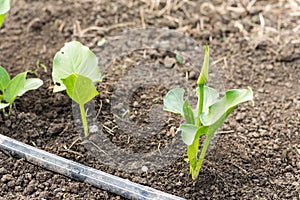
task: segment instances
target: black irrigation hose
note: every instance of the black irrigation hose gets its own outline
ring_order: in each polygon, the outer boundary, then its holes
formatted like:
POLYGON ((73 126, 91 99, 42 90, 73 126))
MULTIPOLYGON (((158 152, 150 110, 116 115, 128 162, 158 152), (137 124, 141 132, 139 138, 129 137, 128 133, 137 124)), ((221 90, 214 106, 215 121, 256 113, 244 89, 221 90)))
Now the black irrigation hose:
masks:
POLYGON ((116 194, 125 197, 129 199, 148 200, 152 199, 161 200, 184 200, 184 199, 149 187, 141 185, 119 177, 111 175, 93 168, 89 167, 83 165, 61 157, 36 148, 0 134, 0 149, 14 154, 19 157, 24 158, 29 162, 52 171, 66 176, 76 180, 85 182, 99 188, 116 194))

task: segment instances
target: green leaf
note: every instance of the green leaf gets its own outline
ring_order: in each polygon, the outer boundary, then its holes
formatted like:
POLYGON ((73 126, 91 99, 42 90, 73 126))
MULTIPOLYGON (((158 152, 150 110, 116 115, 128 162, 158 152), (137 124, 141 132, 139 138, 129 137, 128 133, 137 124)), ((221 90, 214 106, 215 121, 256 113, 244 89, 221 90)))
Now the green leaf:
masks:
POLYGON ((252 90, 249 86, 247 89, 243 89, 239 90, 237 89, 229 90, 226 92, 224 97, 212 105, 211 105, 207 111, 202 113, 200 116, 201 123, 205 126, 209 126, 215 123, 221 118, 225 116, 226 118, 232 110, 233 110, 233 108, 242 103, 248 101, 253 101, 253 94, 252 90))
POLYGON ((168 92, 164 98, 164 105, 163 110, 167 111, 184 116, 183 113, 183 106, 184 102, 183 98, 184 94, 184 89, 182 88, 174 88, 168 92))
POLYGON ((87 47, 76 41, 71 41, 73 42, 66 43, 64 47, 58 52, 56 54, 53 61, 53 66, 52 77, 53 81, 56 85, 54 87, 54 92, 62 91, 66 89, 65 84, 64 86, 62 80, 72 74, 79 74, 88 78, 92 80, 92 82, 97 82, 102 80, 100 71, 98 67, 98 60, 94 53, 87 47))
POLYGON ((9 106, 9 103, 0 103, 0 109, 2 109, 9 106))
MULTIPOLYGON (((215 103, 219 100, 219 95, 218 91, 217 91, 213 88, 206 86, 204 86, 204 96, 203 105, 204 103, 203 108, 203 112, 206 112, 208 110, 209 106, 213 105, 215 103)), ((197 87, 196 91, 196 95, 199 96, 200 90, 199 92, 199 87, 197 87)), ((196 111, 195 113, 197 113, 196 111)))
POLYGON ((22 96, 25 93, 30 90, 34 90, 38 88, 42 85, 43 85, 43 81, 41 79, 37 78, 28 78, 30 79, 26 79, 25 82, 23 89, 18 93, 18 96, 22 96))
POLYGON ((8 12, 10 9, 10 0, 0 0, 0 14, 4 14, 8 12))
POLYGON ((7 87, 8 83, 9 85, 10 77, 6 70, 1 66, 0 67, 0 89, 4 94, 4 91, 7 87))
POLYGON ((207 81, 208 77, 209 65, 209 49, 208 45, 206 45, 205 54, 205 55, 202 68, 197 83, 199 85, 204 85, 207 81))
POLYGON ((3 14, 0 14, 0 28, 1 28, 5 18, 7 14, 7 13, 3 14))
POLYGON ((24 88, 27 72, 23 72, 15 76, 9 83, 5 91, 4 96, 4 100, 9 103, 12 104, 18 95, 22 90, 24 88))
POLYGON ((196 133, 198 129, 198 127, 196 125, 192 124, 181 124, 179 128, 182 132, 182 139, 185 144, 190 145, 193 143, 196 133))
POLYGON ((67 95, 68 94, 72 100, 81 105, 85 104, 97 95, 98 95, 98 93, 91 79, 87 77, 83 76, 79 74, 72 74, 67 77, 68 78, 62 79, 63 84, 66 86, 67 95))
POLYGON ((199 127, 193 124, 182 124, 181 126, 180 124, 179 130, 183 131, 182 132, 182 138, 185 144, 190 145, 192 144, 195 138, 198 139, 203 135, 207 133, 208 127, 203 126, 199 127))
POLYGON ((185 100, 183 106, 183 112, 186 125, 187 124, 195 124, 194 118, 194 114, 191 108, 190 104, 188 100, 185 100))
POLYGON ((181 66, 183 64, 183 60, 182 56, 178 53, 176 55, 176 60, 181 66))

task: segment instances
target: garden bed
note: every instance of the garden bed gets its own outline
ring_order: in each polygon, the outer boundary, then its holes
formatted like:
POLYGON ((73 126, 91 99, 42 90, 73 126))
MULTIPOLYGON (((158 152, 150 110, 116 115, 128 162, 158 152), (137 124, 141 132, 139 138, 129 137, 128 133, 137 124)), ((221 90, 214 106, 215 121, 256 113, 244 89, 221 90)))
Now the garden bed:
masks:
MULTIPOLYGON (((295 1, 298 7, 290 2, 282 2, 286 10, 276 1, 257 2, 247 10, 239 3, 181 1, 169 9, 163 1, 157 6, 149 1, 53 1, 31 1, 19 0, 14 3, 4 26, 0 31, 0 64, 14 75, 25 70, 35 71, 35 76, 44 80, 44 85, 36 91, 32 91, 17 99, 10 119, 0 115, 0 133, 20 141, 66 158, 126 179, 188 199, 297 199, 300 191, 300 157, 294 147, 300 147, 299 121, 300 101, 299 85, 300 69, 299 17, 289 13, 299 13, 299 2, 295 1), (52 62, 54 55, 66 42, 76 39, 96 50, 100 48, 96 43, 102 38, 121 34, 124 29, 151 27, 174 29, 183 32, 201 44, 209 43, 212 57, 226 88, 240 88, 251 86, 255 95, 255 107, 241 105, 228 119, 220 131, 217 142, 207 156, 198 180, 192 182, 189 172, 188 164, 184 161, 185 150, 178 152, 178 158, 170 165, 153 172, 129 173, 125 170, 119 170, 102 163, 79 140, 69 150, 70 146, 79 136, 72 112, 72 102, 65 93, 52 93, 53 85, 51 77, 52 62), (43 68, 41 64, 47 65, 47 71, 43 68)), ((148 152, 164 147, 177 136, 173 130, 181 121, 175 117, 163 124, 160 133, 145 139, 137 139, 119 129, 115 129, 116 120, 111 112, 110 103, 117 88, 116 83, 126 84, 121 81, 124 76, 137 66, 155 63, 174 69, 178 77, 185 77, 187 72, 192 72, 189 68, 181 68, 176 61, 176 55, 172 52, 141 49, 117 58, 103 74, 105 79, 96 86, 100 94, 95 100, 95 110, 99 111, 97 121, 103 133, 119 148, 128 152, 148 152), (169 67, 169 61, 174 63, 169 67)), ((52 199, 56 198, 75 199, 123 199, 121 197, 48 171, 6 154, 0 150, 0 199, 52 199)), ((144 126, 151 125, 151 120, 147 112, 151 106, 162 105, 162 98, 170 88, 154 84, 137 88, 128 102, 130 117, 134 123, 144 126)), ((188 83, 193 83, 198 76, 196 72, 188 73, 188 83)))

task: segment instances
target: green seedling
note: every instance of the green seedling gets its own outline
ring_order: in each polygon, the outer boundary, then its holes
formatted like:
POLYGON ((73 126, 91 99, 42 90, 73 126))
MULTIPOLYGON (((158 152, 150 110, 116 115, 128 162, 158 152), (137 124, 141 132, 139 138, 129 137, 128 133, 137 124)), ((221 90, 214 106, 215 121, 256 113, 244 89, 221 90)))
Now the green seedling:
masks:
POLYGON ((182 56, 178 53, 176 53, 176 60, 178 64, 182 65, 183 64, 183 60, 182 56))
POLYGON ((178 88, 173 89, 167 93, 164 99, 164 110, 181 115, 185 121, 179 128, 181 131, 183 142, 188 146, 187 149, 188 160, 190 164, 190 172, 193 180, 197 179, 208 147, 211 140, 218 128, 222 125, 225 120, 238 104, 248 101, 253 101, 253 93, 250 87, 240 90, 236 89, 228 90, 223 97, 220 97, 219 93, 214 89, 205 85, 208 79, 209 57, 209 49, 206 45, 205 56, 202 69, 197 82, 196 96, 198 97, 197 109, 192 110, 188 99, 184 99, 184 89, 178 88), (199 154, 199 144, 201 136, 205 136, 205 138, 200 155, 199 154))
POLYGON ((9 106, 9 111, 8 115, 12 114, 11 113, 13 103, 17 97, 17 96, 21 96, 25 93, 30 90, 34 90, 40 87, 43 83, 44 82, 40 79, 36 78, 32 78, 26 79, 27 72, 24 72, 17 75, 12 79, 11 80, 10 76, 5 69, 1 66, 0 67, 0 110, 1 108, 5 114, 5 108, 9 106))
POLYGON ((86 138, 88 135, 88 127, 84 105, 98 94, 94 83, 102 80, 101 74, 98 66, 98 62, 97 58, 93 52, 87 47, 76 41, 71 41, 73 42, 66 43, 64 47, 58 52, 56 54, 53 61, 53 65, 52 78, 55 84, 53 92, 57 92, 65 90, 70 98, 74 101, 79 104, 82 121, 84 129, 84 134, 86 138))
POLYGON ((10 6, 11 0, 0 0, 0 29, 2 25, 6 16, 10 9, 10 6))

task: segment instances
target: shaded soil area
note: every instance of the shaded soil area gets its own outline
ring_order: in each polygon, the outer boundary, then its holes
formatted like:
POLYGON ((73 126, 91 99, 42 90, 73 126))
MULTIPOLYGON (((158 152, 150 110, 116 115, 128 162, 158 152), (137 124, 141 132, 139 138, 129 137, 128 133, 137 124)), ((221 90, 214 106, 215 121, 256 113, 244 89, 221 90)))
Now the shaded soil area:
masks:
MULTIPOLYGON (((135 1, 81 0, 41 1, 19 0, 14 2, 4 26, 0 31, 0 64, 13 76, 28 69, 35 73, 28 75, 41 78, 45 84, 37 90, 29 92, 15 102, 12 115, 8 118, 0 114, 0 133, 26 143, 75 161, 104 171, 108 173, 188 199, 299 199, 300 187, 300 157, 295 147, 300 148, 299 118, 300 106, 300 25, 300 2, 296 0, 286 1, 211 1, 135 1), (207 156, 198 181, 191 181, 188 164, 182 160, 186 157, 184 148, 175 153, 179 156, 169 165, 154 171, 139 173, 132 173, 114 167, 102 161, 79 140, 72 145, 79 137, 76 115, 72 112, 72 102, 65 93, 52 93, 53 85, 51 76, 52 62, 54 55, 65 43, 76 39, 97 52, 101 47, 103 38, 117 35, 128 29, 149 27, 162 28, 177 31, 193 39, 203 47, 205 43, 209 44, 212 58, 224 88, 244 88, 251 85, 255 95, 255 107, 245 104, 238 107, 221 128, 218 137, 207 156)), ((104 79, 97 87, 101 94, 95 98, 96 123, 110 142, 129 153, 144 153, 164 149, 169 143, 181 137, 176 132, 180 119, 175 116, 162 112, 162 99, 168 90, 179 84, 193 88, 199 71, 191 69, 191 64, 183 57, 183 64, 178 63, 175 52, 144 49, 138 49, 115 59, 103 73, 104 79), (132 85, 134 89, 130 98, 125 99, 123 105, 129 106, 123 110, 118 104, 112 109, 112 103, 119 88, 126 88, 131 79, 126 79, 131 72, 139 66, 146 66, 150 63, 175 72, 176 76, 174 84, 143 84, 139 87, 132 85), (120 116, 142 127, 160 127, 159 131, 142 139, 123 130, 128 126, 118 121, 120 116), (152 108, 156 109, 162 115, 151 115, 152 108), (118 117, 111 112, 115 107, 118 117)), ((124 199, 121 197, 43 169, 11 156, 0 150, 0 199, 124 199)), ((132 75, 134 84, 136 77, 145 76, 141 73, 132 75)))

